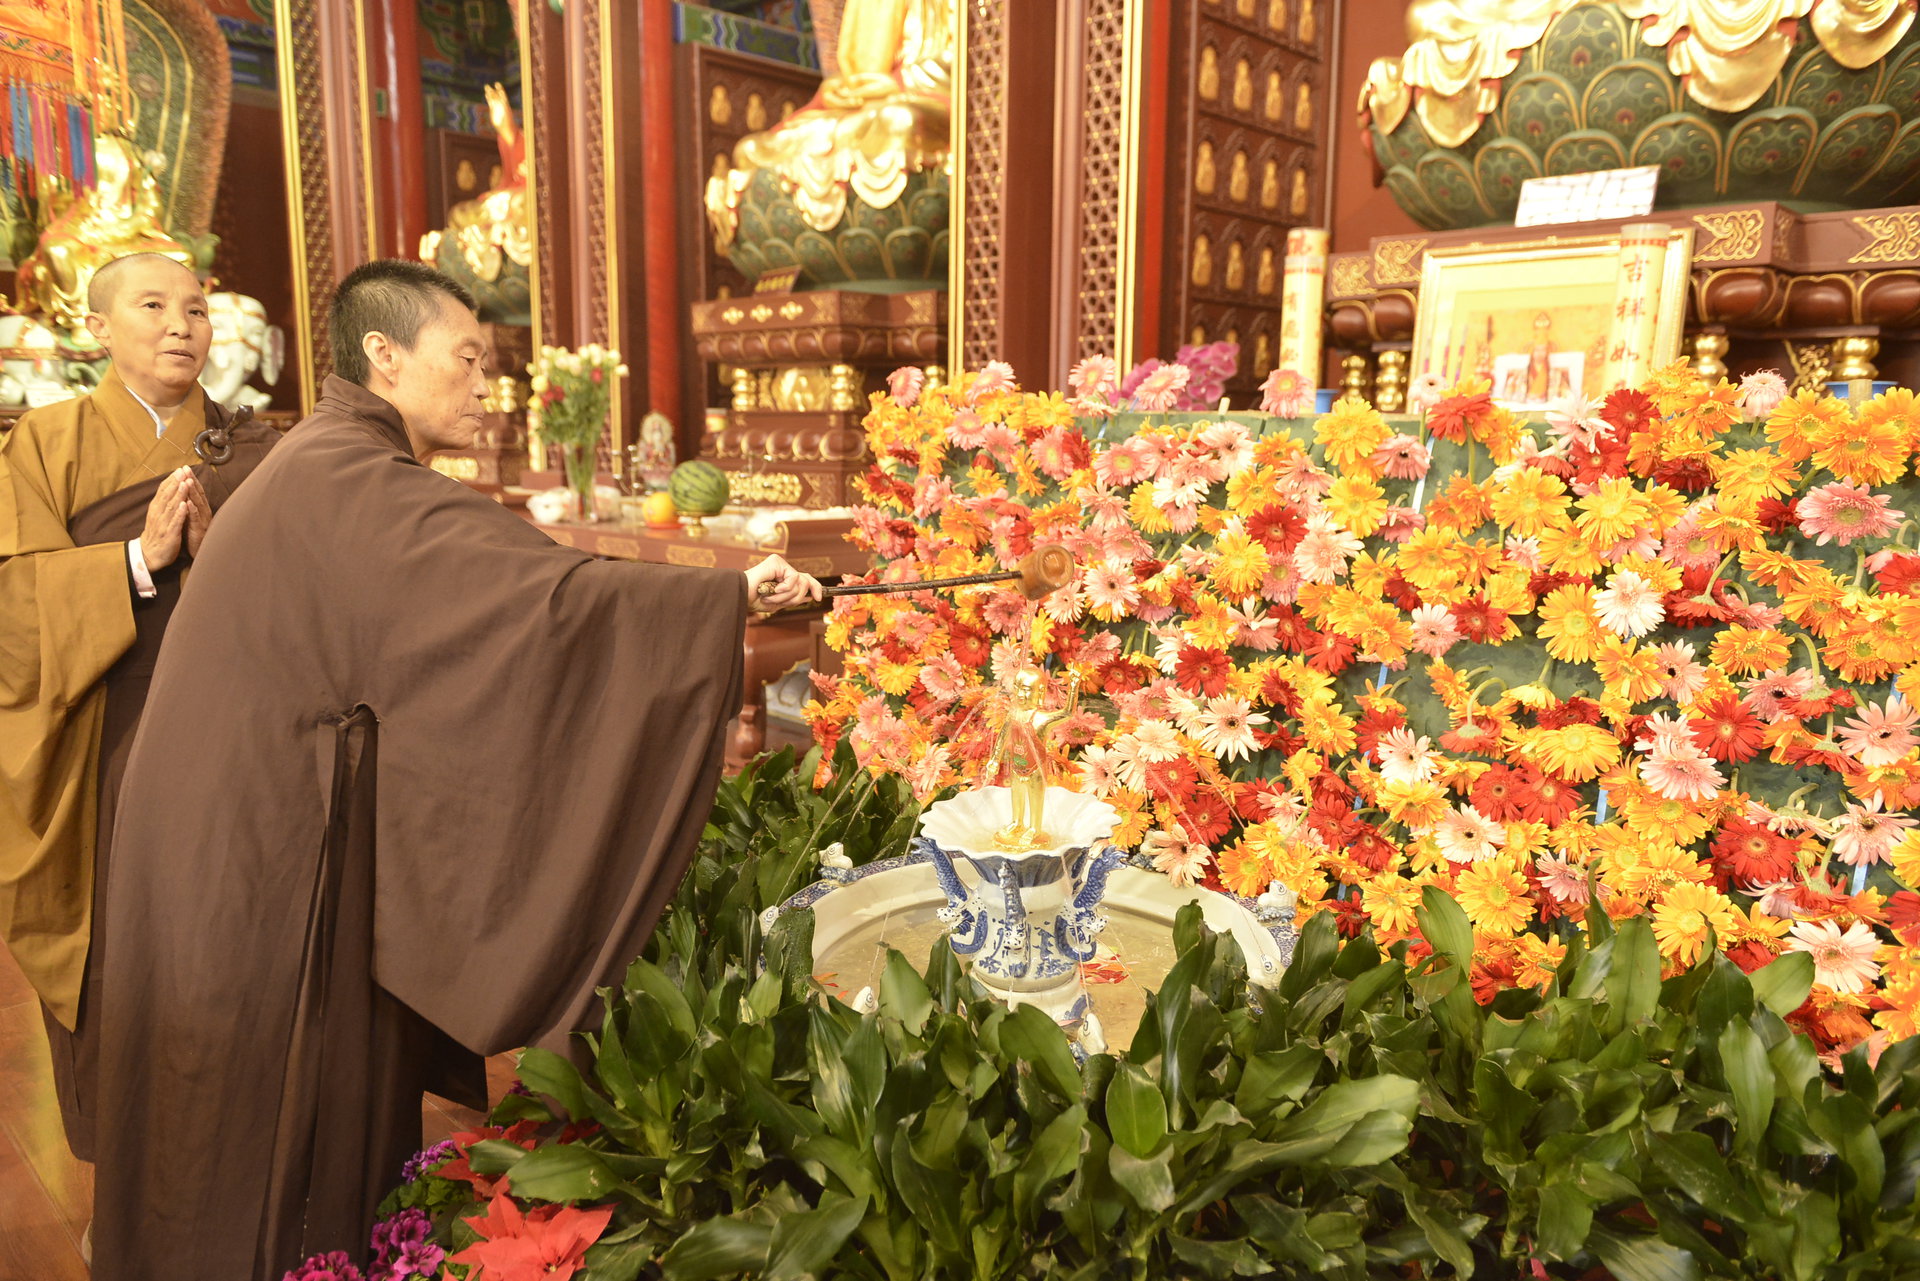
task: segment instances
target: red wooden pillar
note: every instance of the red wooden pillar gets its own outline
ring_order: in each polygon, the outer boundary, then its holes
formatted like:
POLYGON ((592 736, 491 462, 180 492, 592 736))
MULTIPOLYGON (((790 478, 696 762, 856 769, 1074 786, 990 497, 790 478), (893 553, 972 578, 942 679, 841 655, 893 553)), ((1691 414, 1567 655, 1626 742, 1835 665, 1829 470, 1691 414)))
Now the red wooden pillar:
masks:
POLYGON ((385 88, 386 108, 376 135, 382 144, 375 163, 385 198, 381 203, 380 251, 386 256, 416 257, 420 240, 429 230, 425 181, 425 128, 418 13, 415 0, 370 0, 368 17, 379 14, 379 28, 368 35, 380 69, 375 79, 385 88))
POLYGON ((675 115, 672 0, 641 0, 639 37, 642 140, 641 178, 644 273, 642 284, 647 355, 646 406, 674 421, 684 447, 699 434, 685 420, 682 390, 683 331, 689 323, 685 300, 680 296, 680 240, 676 206, 675 146, 683 134, 675 115))

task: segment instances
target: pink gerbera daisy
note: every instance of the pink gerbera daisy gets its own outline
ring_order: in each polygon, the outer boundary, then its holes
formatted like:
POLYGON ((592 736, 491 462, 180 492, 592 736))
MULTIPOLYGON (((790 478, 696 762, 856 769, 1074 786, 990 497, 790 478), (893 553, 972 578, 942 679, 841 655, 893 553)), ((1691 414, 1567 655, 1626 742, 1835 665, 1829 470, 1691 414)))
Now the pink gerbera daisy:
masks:
POLYGON ((1496 855, 1506 835, 1504 826, 1488 819, 1471 805, 1462 805, 1452 810, 1437 824, 1433 834, 1442 854, 1452 862, 1463 863, 1478 862, 1496 855))
POLYGON ((1594 603, 1600 622, 1609 630, 1620 636, 1637 637, 1646 635, 1661 623, 1665 613, 1662 594, 1634 570, 1621 570, 1613 575, 1607 588, 1595 594, 1594 603))
POLYGON ((1802 531, 1816 536, 1816 545, 1824 545, 1830 541, 1846 546, 1860 538, 1883 537, 1893 532, 1903 517, 1903 511, 1891 508, 1886 497, 1852 482, 1836 481, 1816 488, 1800 499, 1796 511, 1802 531))
POLYGON ((1840 994, 1859 994, 1871 988, 1879 977, 1880 967, 1875 958, 1880 941, 1866 922, 1854 921, 1843 931, 1833 921, 1797 921, 1789 927, 1790 940, 1786 950, 1805 952, 1813 956, 1815 965, 1815 981, 1840 994))
POLYGON ((1898 695, 1891 695, 1879 706, 1868 703, 1838 731, 1842 751, 1854 757, 1869 768, 1894 764, 1920 743, 1920 737, 1913 732, 1915 724, 1920 721, 1920 713, 1898 695))
POLYGON ((1274 369, 1261 385, 1262 397, 1260 412, 1274 417, 1295 418, 1304 416, 1312 406, 1314 389, 1303 375, 1291 369, 1274 369))
POLYGON ((1134 391, 1133 402, 1138 411, 1148 413, 1165 412, 1173 407, 1191 377, 1191 371, 1183 364, 1162 365, 1147 376, 1134 391))
POLYGON ((1590 899, 1590 884, 1585 869, 1573 864, 1567 857, 1544 852, 1535 861, 1535 872, 1541 887, 1559 903, 1584 906, 1590 899))
POLYGON ((1404 543, 1425 527, 1426 521, 1424 514, 1404 504, 1396 504, 1389 507, 1382 515, 1375 533, 1385 541, 1397 544, 1404 543))
POLYGON ((1660 646, 1654 653, 1661 670, 1661 688, 1663 696, 1678 703, 1687 703, 1704 688, 1708 675, 1708 668, 1694 659, 1695 648, 1692 642, 1672 642, 1660 646))
POLYGON ((927 375, 918 367, 906 366, 894 370, 886 379, 890 398, 897 404, 904 407, 914 405, 925 385, 927 375))
POLYGON ((1707 801, 1718 795, 1724 780, 1712 758, 1693 744, 1664 737, 1656 741, 1654 751, 1640 764, 1639 771, 1643 782, 1666 799, 1686 801, 1707 801))
POLYGON ((1375 755, 1380 765, 1380 776, 1389 782, 1400 783, 1423 782, 1431 778, 1438 768, 1438 762, 1431 751, 1431 741, 1426 737, 1416 737, 1412 730, 1402 726, 1388 731, 1376 742, 1375 755))
POLYGON ((1317 583, 1332 583, 1345 573, 1350 559, 1361 552, 1363 545, 1360 539, 1323 516, 1317 514, 1310 519, 1307 531, 1293 552, 1292 564, 1305 581, 1317 583))
POLYGON ((1435 604, 1417 606, 1411 613, 1412 642, 1415 649, 1432 657, 1440 657, 1463 638, 1447 606, 1435 604))
POLYGON ((1182 888, 1195 884, 1212 862, 1212 852, 1203 844, 1192 841, 1176 829, 1173 833, 1157 830, 1148 833, 1142 842, 1141 851, 1151 859, 1156 869, 1166 875, 1174 886, 1182 888))
POLYGON ((1118 378, 1117 364, 1113 358, 1105 355, 1093 355, 1085 358, 1073 366, 1068 379, 1070 389, 1080 397, 1096 400, 1110 400, 1116 389, 1118 378))
POLYGON ((989 361, 968 385, 965 395, 967 405, 976 405, 990 396, 1015 390, 1016 382, 1013 368, 1005 361, 989 361))
POLYGON ((1393 436, 1376 448, 1370 460, 1373 467, 1388 478, 1403 480, 1417 480, 1427 475, 1431 462, 1431 450, 1411 436, 1401 433, 1393 436))
POLYGON ((1915 820, 1902 814, 1881 812, 1881 797, 1876 796, 1864 803, 1850 802, 1845 815, 1834 824, 1831 846, 1832 856, 1851 867, 1861 867, 1885 861, 1895 843, 1900 840, 1904 831, 1917 825, 1915 820))

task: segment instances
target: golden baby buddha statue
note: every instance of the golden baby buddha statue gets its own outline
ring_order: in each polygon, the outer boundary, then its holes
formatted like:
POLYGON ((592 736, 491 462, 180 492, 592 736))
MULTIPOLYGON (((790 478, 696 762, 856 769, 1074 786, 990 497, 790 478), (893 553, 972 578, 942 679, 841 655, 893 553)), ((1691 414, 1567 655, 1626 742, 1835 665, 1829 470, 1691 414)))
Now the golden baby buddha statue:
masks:
POLYGON ((423 236, 418 256, 464 283, 476 295, 484 320, 521 325, 530 322, 530 269, 533 256, 525 141, 503 84, 487 85, 485 91, 500 157, 500 180, 496 186, 449 209, 447 227, 423 236))
POLYGON ((67 343, 86 348, 98 346, 85 327, 87 287, 97 269, 117 258, 143 252, 159 253, 194 268, 193 253, 165 231, 159 192, 151 164, 129 137, 116 133, 102 133, 95 140, 96 185, 73 196, 42 230, 35 251, 18 266, 16 304, 20 311, 42 314, 67 343))

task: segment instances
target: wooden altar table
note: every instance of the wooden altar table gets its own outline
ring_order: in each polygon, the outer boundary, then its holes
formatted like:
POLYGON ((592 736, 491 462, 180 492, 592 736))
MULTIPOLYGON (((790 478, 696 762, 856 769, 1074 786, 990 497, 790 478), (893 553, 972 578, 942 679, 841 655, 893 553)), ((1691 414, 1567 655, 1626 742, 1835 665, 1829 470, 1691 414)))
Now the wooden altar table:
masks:
MULTIPOLYGON (((785 528, 785 545, 756 546, 743 539, 714 535, 690 537, 685 529, 659 530, 611 522, 535 524, 558 542, 606 559, 745 571, 771 553, 782 555, 796 569, 822 579, 865 573, 871 566, 870 556, 844 540, 853 523, 848 520, 806 520, 785 528)), ((821 605, 787 610, 775 615, 749 614, 744 639, 744 699, 726 749, 726 768, 736 770, 751 762, 766 746, 766 685, 814 656, 813 622, 825 613, 821 605)))

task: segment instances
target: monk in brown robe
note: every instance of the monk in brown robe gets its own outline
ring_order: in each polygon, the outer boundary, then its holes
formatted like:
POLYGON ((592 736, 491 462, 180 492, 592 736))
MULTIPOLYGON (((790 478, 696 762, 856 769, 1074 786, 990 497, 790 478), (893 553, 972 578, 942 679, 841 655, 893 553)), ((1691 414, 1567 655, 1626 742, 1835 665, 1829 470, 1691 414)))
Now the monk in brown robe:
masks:
POLYGON ((598 1018, 595 986, 617 982, 677 886, 708 815, 730 714, 739 706, 745 613, 818 598, 819 584, 774 558, 741 573, 592 560, 418 460, 471 439, 488 389, 473 303, 459 286, 420 263, 374 262, 348 276, 335 296, 331 335, 336 367, 313 414, 291 430, 212 529, 172 627, 123 787, 106 927, 117 957, 105 1008, 102 1144, 96 1186, 96 1275, 104 1281, 271 1280, 316 1251, 364 1253, 375 1207, 420 1139, 420 1092, 488 1055, 535 1042, 558 1048, 598 1018))
POLYGON ((192 272, 168 257, 141 253, 108 263, 91 278, 87 324, 112 357, 111 371, 93 394, 28 412, 0 446, 0 935, 42 999, 58 1097, 69 1145, 82 1161, 95 1158, 94 1078, 104 957, 94 925, 106 880, 114 801, 164 630, 178 597, 186 564, 197 554, 214 513, 271 444, 275 433, 260 424, 233 421, 197 384, 212 338, 206 299, 192 272))

